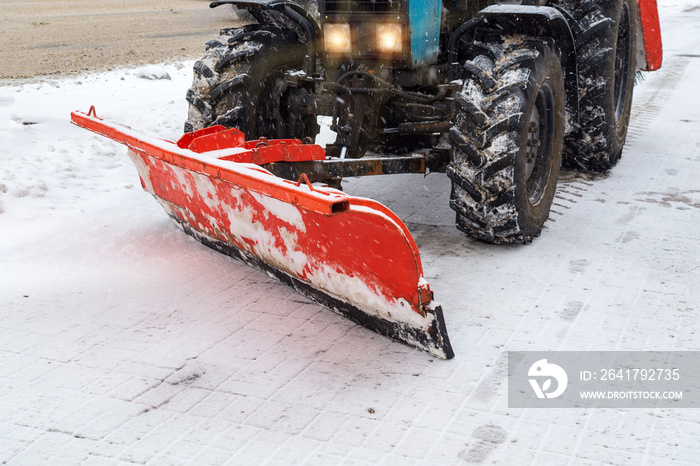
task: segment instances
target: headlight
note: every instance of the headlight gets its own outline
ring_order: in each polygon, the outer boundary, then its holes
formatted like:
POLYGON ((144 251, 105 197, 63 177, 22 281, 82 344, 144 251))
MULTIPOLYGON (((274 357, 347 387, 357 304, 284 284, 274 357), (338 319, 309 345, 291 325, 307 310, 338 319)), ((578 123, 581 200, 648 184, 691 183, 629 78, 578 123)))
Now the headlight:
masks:
POLYGON ((323 27, 324 35, 324 44, 325 50, 329 53, 350 53, 352 49, 351 40, 350 25, 342 23, 325 23, 323 27))
POLYGON ((376 24, 376 35, 377 47, 380 52, 391 53, 401 53, 403 42, 402 25, 397 23, 376 24))

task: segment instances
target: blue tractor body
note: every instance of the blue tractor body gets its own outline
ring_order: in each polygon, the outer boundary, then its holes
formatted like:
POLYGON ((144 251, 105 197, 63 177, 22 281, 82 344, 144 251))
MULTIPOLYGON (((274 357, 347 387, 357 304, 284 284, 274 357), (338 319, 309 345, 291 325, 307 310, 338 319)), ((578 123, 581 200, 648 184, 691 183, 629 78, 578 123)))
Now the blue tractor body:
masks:
POLYGON ((439 50, 439 39, 442 9, 442 4, 441 0, 406 0, 408 5, 408 29, 410 36, 410 50, 411 62, 414 67, 419 67, 427 65, 432 65, 437 63, 439 50))

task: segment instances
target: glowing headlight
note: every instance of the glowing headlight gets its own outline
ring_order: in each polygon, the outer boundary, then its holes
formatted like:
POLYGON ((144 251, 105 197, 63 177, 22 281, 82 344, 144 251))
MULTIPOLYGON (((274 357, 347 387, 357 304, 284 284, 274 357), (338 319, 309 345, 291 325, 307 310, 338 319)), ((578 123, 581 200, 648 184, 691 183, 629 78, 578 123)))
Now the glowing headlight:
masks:
POLYGON ((395 23, 388 23, 386 24, 377 24, 376 29, 376 35, 377 47, 380 52, 391 53, 400 53, 402 50, 403 40, 402 29, 402 25, 395 23))
POLYGON ((326 51, 330 53, 350 53, 352 49, 351 40, 350 25, 342 23, 325 23, 323 27, 324 37, 324 46, 326 51))

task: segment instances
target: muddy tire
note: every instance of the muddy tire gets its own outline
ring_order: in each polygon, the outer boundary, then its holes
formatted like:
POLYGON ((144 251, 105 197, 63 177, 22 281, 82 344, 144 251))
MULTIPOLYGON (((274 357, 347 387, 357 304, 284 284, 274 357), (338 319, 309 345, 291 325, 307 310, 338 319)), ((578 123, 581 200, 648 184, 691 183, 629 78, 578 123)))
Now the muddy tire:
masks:
POLYGON ((463 89, 456 95, 457 111, 455 124, 450 131, 450 138, 454 151, 447 173, 452 182, 450 206, 455 211, 457 228, 474 238, 491 243, 527 243, 540 234, 544 223, 548 218, 556 187, 563 145, 565 100, 563 75, 559 56, 548 42, 510 38, 503 44, 477 44, 480 53, 466 62, 463 89))
POLYGON ((300 73, 306 53, 306 45, 302 44, 296 32, 276 26, 255 24, 222 31, 220 38, 208 42, 206 54, 195 63, 193 84, 186 96, 189 106, 188 116, 185 126, 185 132, 191 131, 214 125, 238 128, 245 133, 247 139, 254 139, 259 137, 313 139, 319 131, 315 116, 304 110, 304 102, 313 89, 291 84, 290 76, 300 73))
POLYGON ((561 5, 572 14, 577 22, 575 39, 578 59, 579 125, 565 140, 564 151, 564 166, 604 172, 612 168, 620 159, 628 128, 633 91, 635 68, 636 5, 630 0, 564 0, 561 5))

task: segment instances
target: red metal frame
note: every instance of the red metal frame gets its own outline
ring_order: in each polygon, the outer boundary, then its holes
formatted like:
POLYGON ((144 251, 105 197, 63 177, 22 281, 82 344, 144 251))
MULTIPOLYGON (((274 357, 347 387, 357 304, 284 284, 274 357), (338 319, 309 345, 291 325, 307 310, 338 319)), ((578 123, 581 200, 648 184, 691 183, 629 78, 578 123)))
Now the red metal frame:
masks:
POLYGON ((658 70, 661 66, 663 58, 663 52, 659 18, 657 4, 657 0, 638 0, 639 11, 642 28, 646 61, 647 62, 645 70, 650 71, 658 70))

